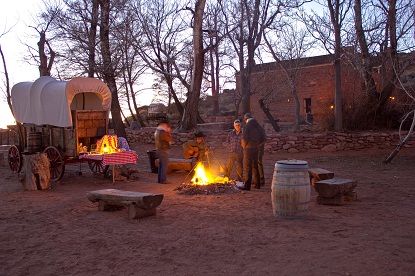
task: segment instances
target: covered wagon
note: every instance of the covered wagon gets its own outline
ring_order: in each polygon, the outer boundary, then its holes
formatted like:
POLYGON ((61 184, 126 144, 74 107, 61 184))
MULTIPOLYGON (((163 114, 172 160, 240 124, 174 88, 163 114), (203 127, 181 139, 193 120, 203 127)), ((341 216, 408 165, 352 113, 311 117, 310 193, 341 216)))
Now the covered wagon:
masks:
MULTIPOLYGON (((23 82, 15 84, 11 91, 12 107, 17 124, 7 128, 16 133, 18 142, 10 147, 8 155, 9 165, 12 171, 19 172, 22 166, 22 154, 42 152, 46 153, 50 161, 51 180, 58 181, 63 175, 66 162, 80 162, 79 154, 93 148, 97 141, 108 133, 108 121, 111 102, 111 94, 107 85, 98 79, 90 78, 74 78, 69 81, 61 81, 46 76, 40 78, 33 82, 23 82)), ((88 161, 89 166, 93 172, 101 173, 104 169, 99 161, 88 161)))

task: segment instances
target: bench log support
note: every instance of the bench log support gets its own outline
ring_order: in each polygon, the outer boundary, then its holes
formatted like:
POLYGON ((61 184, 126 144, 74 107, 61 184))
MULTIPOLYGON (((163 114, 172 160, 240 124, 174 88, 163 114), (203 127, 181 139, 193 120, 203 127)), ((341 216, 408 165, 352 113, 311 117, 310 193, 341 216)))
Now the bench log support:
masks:
MULTIPOLYGON (((181 171, 179 170, 187 171, 191 171, 192 169, 192 161, 193 160, 189 159, 169 158, 168 173, 171 173, 175 171, 181 171)), ((159 159, 156 159, 155 161, 155 165, 158 169, 159 163, 159 159)))

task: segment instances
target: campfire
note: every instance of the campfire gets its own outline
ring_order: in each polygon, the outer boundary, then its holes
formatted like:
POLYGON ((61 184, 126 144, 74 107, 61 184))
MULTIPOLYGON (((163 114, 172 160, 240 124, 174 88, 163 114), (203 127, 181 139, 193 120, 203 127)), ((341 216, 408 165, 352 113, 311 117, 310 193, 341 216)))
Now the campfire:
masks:
POLYGON ((231 180, 227 177, 220 176, 215 176, 214 170, 209 170, 204 166, 202 162, 198 162, 196 166, 193 171, 194 174, 190 182, 190 183, 183 182, 180 186, 176 188, 181 194, 191 194, 189 195, 198 194, 211 194, 224 193, 228 191, 234 191, 233 186, 235 183, 235 181, 231 180))

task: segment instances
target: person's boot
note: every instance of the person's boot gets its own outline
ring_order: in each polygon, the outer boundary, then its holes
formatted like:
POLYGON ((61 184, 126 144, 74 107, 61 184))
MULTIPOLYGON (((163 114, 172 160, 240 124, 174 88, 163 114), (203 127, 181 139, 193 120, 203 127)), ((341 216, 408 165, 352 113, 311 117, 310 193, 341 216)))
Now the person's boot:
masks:
POLYGON ((249 184, 249 186, 244 183, 240 184, 235 184, 235 187, 239 189, 239 190, 243 190, 250 191, 250 187, 251 188, 249 184))

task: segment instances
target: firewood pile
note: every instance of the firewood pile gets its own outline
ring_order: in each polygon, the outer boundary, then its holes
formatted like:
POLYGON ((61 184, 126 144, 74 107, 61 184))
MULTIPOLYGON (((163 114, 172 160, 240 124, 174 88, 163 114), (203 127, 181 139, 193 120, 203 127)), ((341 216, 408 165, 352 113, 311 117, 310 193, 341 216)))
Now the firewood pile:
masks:
POLYGON ((192 183, 183 183, 174 190, 178 190, 178 194, 193 195, 202 195, 217 194, 232 193, 237 191, 234 188, 234 181, 230 181, 232 182, 222 183, 213 183, 206 185, 200 185, 192 183))

